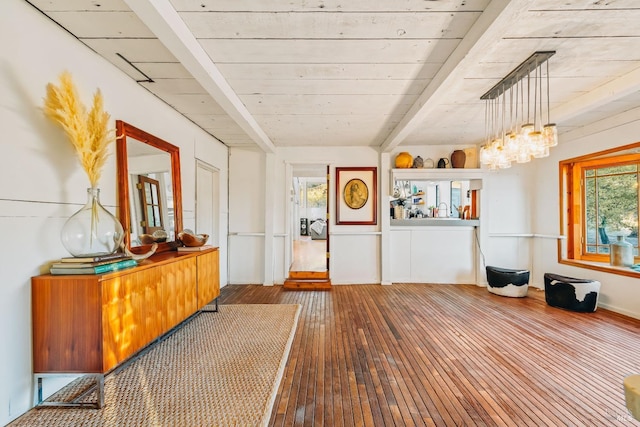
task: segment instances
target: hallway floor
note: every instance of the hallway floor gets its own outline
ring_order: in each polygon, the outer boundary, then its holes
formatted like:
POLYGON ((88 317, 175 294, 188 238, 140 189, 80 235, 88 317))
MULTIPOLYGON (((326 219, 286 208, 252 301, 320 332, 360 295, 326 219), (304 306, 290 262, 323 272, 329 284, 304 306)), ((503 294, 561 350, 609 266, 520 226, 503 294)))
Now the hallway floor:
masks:
POLYGON ((326 271, 326 240, 313 240, 308 236, 301 236, 299 240, 294 240, 293 257, 293 262, 290 271, 326 271))

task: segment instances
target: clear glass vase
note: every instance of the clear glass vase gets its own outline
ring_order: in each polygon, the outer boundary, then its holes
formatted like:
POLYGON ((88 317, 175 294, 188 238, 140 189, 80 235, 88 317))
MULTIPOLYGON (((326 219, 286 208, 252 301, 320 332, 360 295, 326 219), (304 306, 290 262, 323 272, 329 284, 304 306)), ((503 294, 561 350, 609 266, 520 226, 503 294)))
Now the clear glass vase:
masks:
POLYGON ((70 254, 76 257, 81 257, 105 255, 113 253, 120 247, 124 234, 123 228, 117 218, 113 215, 100 204, 99 196, 100 190, 96 188, 87 188, 87 204, 68 219, 62 229, 61 238, 63 245, 70 254))
POLYGON ((633 265, 634 263, 633 244, 625 240, 625 235, 617 235, 617 241, 610 244, 610 265, 614 266, 629 267, 633 265))

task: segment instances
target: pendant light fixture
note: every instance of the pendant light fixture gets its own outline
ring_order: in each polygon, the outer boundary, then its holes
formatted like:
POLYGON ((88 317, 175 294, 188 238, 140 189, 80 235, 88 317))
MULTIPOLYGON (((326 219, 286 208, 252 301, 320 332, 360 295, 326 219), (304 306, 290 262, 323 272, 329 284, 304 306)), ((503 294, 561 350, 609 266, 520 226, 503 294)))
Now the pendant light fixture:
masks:
POLYGON ((541 158, 549 155, 549 148, 557 145, 557 129, 555 124, 550 121, 550 112, 549 59, 556 51, 539 51, 534 53, 480 98, 485 101, 485 142, 480 151, 480 161, 491 169, 506 168, 510 167, 512 162, 525 163, 534 158, 541 158), (546 113, 547 124, 543 125, 543 95, 546 92, 546 113), (543 64, 546 64, 546 73, 543 73, 543 64), (546 91, 542 88, 546 82, 546 91))

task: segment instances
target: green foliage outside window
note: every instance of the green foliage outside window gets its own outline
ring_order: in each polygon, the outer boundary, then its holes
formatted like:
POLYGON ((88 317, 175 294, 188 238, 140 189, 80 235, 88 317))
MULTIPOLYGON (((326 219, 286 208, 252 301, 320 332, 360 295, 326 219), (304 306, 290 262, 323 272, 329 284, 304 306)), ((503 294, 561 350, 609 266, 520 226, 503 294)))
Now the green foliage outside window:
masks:
POLYGON ((609 254, 608 244, 615 240, 617 234, 622 233, 636 238, 634 243, 637 247, 638 219, 638 164, 596 168, 585 170, 584 187, 585 205, 586 249, 587 253, 609 254))
POLYGON ((311 208, 316 207, 322 207, 326 206, 327 194, 327 183, 307 183, 307 207, 311 208))

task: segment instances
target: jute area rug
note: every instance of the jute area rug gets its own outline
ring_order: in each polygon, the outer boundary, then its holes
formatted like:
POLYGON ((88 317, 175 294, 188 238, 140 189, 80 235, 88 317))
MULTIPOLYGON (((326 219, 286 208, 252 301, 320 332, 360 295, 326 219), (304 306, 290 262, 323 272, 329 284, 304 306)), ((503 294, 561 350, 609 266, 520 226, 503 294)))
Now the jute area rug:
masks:
MULTIPOLYGON (((9 425, 13 427, 26 426, 258 426, 267 424, 292 343, 300 310, 300 305, 278 305, 257 304, 253 305, 221 305, 218 313, 204 312, 194 317, 166 339, 157 343, 123 368, 108 374, 105 379, 105 406, 101 409, 57 408, 50 407, 31 410, 9 425)), ((81 379, 64 388, 60 393, 70 393, 74 387, 81 387, 81 379)))

